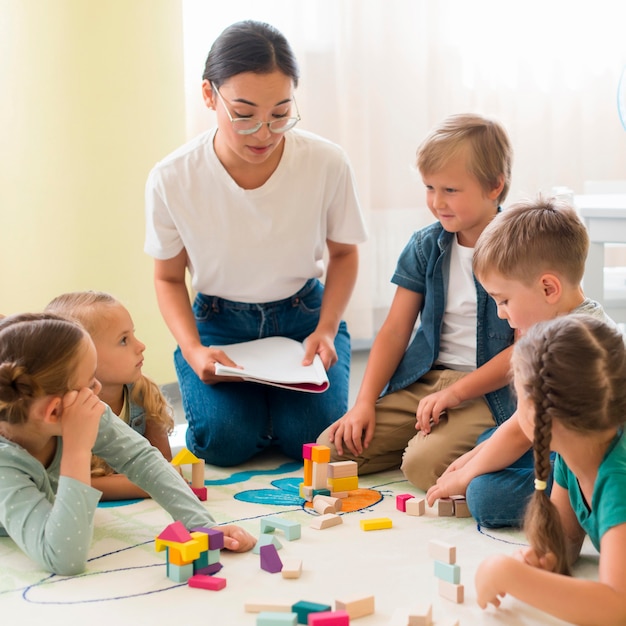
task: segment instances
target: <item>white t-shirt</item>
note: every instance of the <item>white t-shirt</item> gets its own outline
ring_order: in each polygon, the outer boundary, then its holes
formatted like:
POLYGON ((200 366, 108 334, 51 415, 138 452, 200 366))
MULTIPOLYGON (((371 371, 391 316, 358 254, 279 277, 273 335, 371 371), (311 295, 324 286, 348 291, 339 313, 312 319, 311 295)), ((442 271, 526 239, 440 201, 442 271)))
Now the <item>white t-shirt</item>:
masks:
POLYGON ((458 370, 467 371, 476 369, 476 341, 477 295, 472 269, 473 248, 460 246, 455 235, 451 245, 451 251, 448 287, 446 297, 446 305, 442 322, 439 355, 436 363, 458 370))
POLYGON ((145 252, 157 259, 172 259, 184 248, 187 252, 193 289, 198 292, 240 302, 268 302, 286 298, 298 291, 310 278, 323 276, 326 239, 339 243, 358 244, 366 240, 366 232, 356 193, 353 174, 345 153, 339 146, 305 131, 293 130, 286 133, 284 150, 278 167, 266 183, 257 189, 247 190, 238 186, 216 156, 213 145, 216 129, 212 129, 190 141, 158 163, 150 172, 146 186, 146 225, 145 252))

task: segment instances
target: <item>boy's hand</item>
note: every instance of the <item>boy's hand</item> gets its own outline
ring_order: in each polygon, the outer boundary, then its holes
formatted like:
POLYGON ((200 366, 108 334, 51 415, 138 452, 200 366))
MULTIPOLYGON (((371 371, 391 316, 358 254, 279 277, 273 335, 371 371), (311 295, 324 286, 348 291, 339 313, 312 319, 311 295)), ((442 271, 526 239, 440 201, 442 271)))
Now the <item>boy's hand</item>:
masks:
POLYGON ((416 430, 421 430, 424 435, 430 434, 432 425, 437 425, 442 415, 449 408, 453 408, 457 406, 461 403, 461 399, 456 396, 451 387, 426 396, 419 402, 416 413, 416 430))
POLYGON ((329 433, 329 441, 334 444, 339 456, 344 453, 343 443, 347 448, 354 456, 359 456, 369 445, 373 437, 375 428, 375 410, 374 406, 354 404, 356 405, 341 418, 331 425, 329 433))
POLYGON ((235 552, 245 552, 251 550, 256 543, 256 538, 251 535, 241 527, 234 525, 226 525, 217 527, 224 533, 224 545, 225 549, 235 552))

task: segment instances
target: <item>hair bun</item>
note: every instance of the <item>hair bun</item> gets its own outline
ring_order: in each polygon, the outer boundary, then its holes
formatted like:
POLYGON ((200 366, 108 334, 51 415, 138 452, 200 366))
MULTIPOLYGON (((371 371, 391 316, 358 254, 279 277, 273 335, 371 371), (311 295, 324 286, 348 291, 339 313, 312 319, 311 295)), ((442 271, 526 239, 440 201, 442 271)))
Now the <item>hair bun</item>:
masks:
POLYGON ((5 362, 0 365, 0 403, 6 405, 11 404, 26 398, 34 398, 36 391, 36 383, 26 371, 24 367, 14 362, 5 362))

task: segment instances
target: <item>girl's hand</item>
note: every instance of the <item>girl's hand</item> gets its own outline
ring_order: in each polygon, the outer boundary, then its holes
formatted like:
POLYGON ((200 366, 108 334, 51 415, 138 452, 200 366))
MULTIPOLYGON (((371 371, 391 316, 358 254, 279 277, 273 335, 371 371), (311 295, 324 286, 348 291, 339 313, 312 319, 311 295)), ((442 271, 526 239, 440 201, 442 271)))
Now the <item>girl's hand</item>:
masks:
POLYGON ((234 525, 225 525, 218 528, 224 532, 224 545, 225 549, 236 552, 245 552, 251 550, 256 543, 256 538, 251 535, 241 527, 234 525))
POLYGON ((60 414, 60 419, 64 448, 84 449, 91 452, 97 436, 100 419, 107 407, 91 389, 83 388, 79 391, 73 390, 64 395, 61 401, 62 407, 60 414))
POLYGON ((443 474, 432 487, 429 488, 426 494, 428 505, 432 507, 437 499, 458 495, 463 497, 466 493, 469 482, 466 478, 466 473, 459 469, 455 471, 449 471, 443 474))
POLYGON ((536 568, 552 572, 556 565, 556 557, 552 552, 545 555, 539 555, 533 547, 524 547, 516 552, 513 556, 516 560, 536 568))
POLYGON ((475 575, 475 584, 478 604, 483 609, 487 608, 487 604, 492 604, 496 607, 500 606, 500 599, 506 596, 506 591, 503 582, 504 578, 504 573, 508 568, 508 562, 514 560, 510 557, 501 555, 494 555, 484 560, 479 566, 475 575))

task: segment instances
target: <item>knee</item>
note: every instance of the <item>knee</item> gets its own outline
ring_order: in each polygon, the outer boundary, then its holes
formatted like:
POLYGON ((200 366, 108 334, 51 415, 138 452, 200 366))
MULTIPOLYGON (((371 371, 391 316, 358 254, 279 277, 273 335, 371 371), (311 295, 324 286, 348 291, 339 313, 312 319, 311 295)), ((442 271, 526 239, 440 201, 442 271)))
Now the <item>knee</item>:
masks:
POLYGON ((196 456, 211 465, 222 467, 231 467, 245 462, 261 450, 246 438, 233 436, 233 431, 229 428, 220 428, 218 424, 205 422, 189 421, 186 437, 187 448, 196 456))
POLYGON ((417 454, 415 449, 407 448, 402 458, 401 470, 408 481, 417 488, 426 491, 436 483, 437 479, 443 471, 438 472, 428 457, 422 454, 417 454))
POLYGON ((466 491, 466 500, 468 508, 472 516, 479 525, 488 528, 497 527, 494 517, 494 510, 493 497, 489 492, 489 488, 486 484, 485 476, 479 476, 470 481, 466 491))

